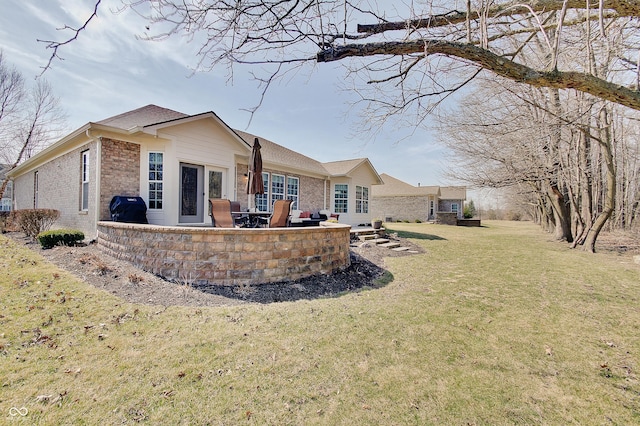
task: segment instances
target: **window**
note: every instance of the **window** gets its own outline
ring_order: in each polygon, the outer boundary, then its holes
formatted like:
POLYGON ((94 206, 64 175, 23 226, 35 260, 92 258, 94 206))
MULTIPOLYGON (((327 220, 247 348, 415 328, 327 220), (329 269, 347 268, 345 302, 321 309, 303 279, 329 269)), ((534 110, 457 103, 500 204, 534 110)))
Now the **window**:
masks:
POLYGON ((285 175, 280 175, 272 174, 271 191, 271 206, 277 200, 285 198, 285 175))
POLYGON ((13 182, 8 180, 2 200, 0 200, 0 211, 11 211, 13 194, 13 182))
POLYGON ((256 206, 257 211, 269 211, 269 189, 270 177, 269 173, 263 172, 262 174, 263 182, 263 186, 264 194, 256 194, 255 198, 256 206))
POLYGON ((452 203, 451 206, 451 212, 457 213, 458 211, 458 203, 452 203))
POLYGON ((157 152, 149 152, 149 191, 148 195, 149 207, 151 209, 163 209, 163 153, 157 152))
POLYGON ((298 209, 299 187, 299 178, 295 177, 287 177, 287 199, 293 200, 292 209, 298 209))
POLYGON ((216 198, 222 198, 223 188, 223 172, 219 171, 211 170, 209 172, 209 192, 208 197, 209 199, 216 198))
POLYGON ((369 198, 368 191, 369 193, 368 187, 356 186, 356 213, 368 213, 369 198))
POLYGON ((287 199, 293 200, 293 209, 296 209, 298 205, 299 195, 299 178, 264 172, 262 173, 264 189, 264 194, 257 194, 255 198, 256 209, 259 211, 270 211, 273 204, 276 200, 287 199))
POLYGON ((88 211, 89 201, 89 150, 81 152, 81 211, 88 211))
POLYGON ((348 213, 348 184, 336 184, 334 188, 334 209, 336 213, 348 213))

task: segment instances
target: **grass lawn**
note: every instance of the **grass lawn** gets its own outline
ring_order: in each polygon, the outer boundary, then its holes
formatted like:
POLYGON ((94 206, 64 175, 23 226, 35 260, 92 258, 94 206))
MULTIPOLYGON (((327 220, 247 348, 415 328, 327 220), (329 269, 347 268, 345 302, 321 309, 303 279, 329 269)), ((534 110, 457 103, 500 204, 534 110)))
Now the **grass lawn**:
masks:
POLYGON ((394 224, 388 227, 426 248, 423 254, 387 259, 387 266, 395 279, 382 288, 311 301, 216 308, 165 307, 129 304, 81 282, 0 235, 0 423, 11 424, 270 424, 274 425, 345 424, 352 425, 435 424, 640 424, 640 267, 628 257, 611 254, 590 255, 553 242, 532 223, 490 222, 484 228, 469 228, 422 224, 394 224))

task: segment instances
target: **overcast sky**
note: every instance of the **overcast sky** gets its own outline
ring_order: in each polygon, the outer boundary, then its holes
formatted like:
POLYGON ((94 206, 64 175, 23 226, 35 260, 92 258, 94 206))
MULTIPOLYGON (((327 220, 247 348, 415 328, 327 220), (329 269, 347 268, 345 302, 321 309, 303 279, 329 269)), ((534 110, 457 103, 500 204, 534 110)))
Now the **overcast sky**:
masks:
MULTIPOLYGON (((338 89, 344 72, 341 64, 318 64, 312 72, 297 75, 285 83, 273 88, 249 125, 250 114, 242 110, 257 104, 260 93, 256 84, 239 71, 232 85, 228 81, 226 70, 194 74, 190 71, 197 63, 196 44, 177 38, 161 42, 138 41, 134 36, 143 32, 146 22, 132 13, 113 14, 108 10, 117 7, 119 0, 103 0, 97 20, 91 22, 77 40, 58 50, 64 61, 56 60, 44 76, 51 84, 68 116, 69 133, 90 121, 95 122, 151 103, 188 114, 213 111, 231 127, 261 136, 322 162, 368 157, 380 174, 386 173, 414 185, 445 185, 454 184, 441 175, 449 166, 445 152, 426 131, 418 131, 406 139, 398 140, 407 133, 394 128, 385 129, 373 140, 355 132, 362 117, 348 109, 354 94, 338 89)), ((55 29, 65 26, 80 26, 93 12, 93 0, 0 0, 0 46, 8 63, 14 65, 31 83, 41 72, 51 53, 38 39, 63 41, 70 35, 55 29)))

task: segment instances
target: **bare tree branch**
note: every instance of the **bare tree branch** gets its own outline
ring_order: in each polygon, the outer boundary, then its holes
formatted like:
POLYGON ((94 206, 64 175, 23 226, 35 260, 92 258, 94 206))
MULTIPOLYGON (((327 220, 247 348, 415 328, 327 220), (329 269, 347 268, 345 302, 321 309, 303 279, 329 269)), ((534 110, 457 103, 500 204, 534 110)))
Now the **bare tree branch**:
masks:
POLYGON ((508 79, 536 87, 548 87, 564 89, 575 89, 640 111, 640 92, 607 81, 581 72, 567 72, 555 71, 547 72, 539 71, 511 60, 487 50, 473 45, 437 40, 419 40, 403 42, 386 42, 363 44, 351 44, 332 48, 318 53, 317 62, 328 62, 340 60, 349 57, 383 55, 407 55, 417 53, 423 53, 428 55, 439 54, 468 61, 508 79))
MULTIPOLYGON (((455 10, 448 13, 400 22, 385 22, 374 24, 358 24, 357 29, 358 33, 378 34, 390 31, 406 30, 410 28, 414 29, 442 27, 465 22, 469 19, 479 19, 478 13, 474 16, 466 11, 459 11, 455 10)), ((517 1, 495 5, 487 10, 489 16, 526 14, 532 11, 539 12, 561 11, 565 2, 561 0, 535 0, 525 4, 517 1)), ((612 0, 601 0, 602 8, 599 4, 594 6, 602 17, 605 9, 615 10, 618 17, 640 17, 640 4, 636 1, 612 0)), ((585 4, 583 0, 568 0, 566 8, 575 9, 585 9, 585 4)))
POLYGON ((38 39, 38 42, 46 43, 46 49, 52 49, 52 53, 46 65, 42 69, 40 76, 42 76, 46 70, 50 68, 53 61, 56 58, 63 60, 63 58, 58 55, 58 49, 63 46, 68 44, 76 40, 82 31, 86 29, 87 25, 95 18, 97 17, 98 8, 102 0, 96 0, 96 1, 92 15, 86 20, 82 26, 76 29, 66 25, 62 28, 59 28, 59 30, 70 30, 74 32, 73 36, 66 40, 61 42, 57 41, 46 40, 42 40, 38 39))

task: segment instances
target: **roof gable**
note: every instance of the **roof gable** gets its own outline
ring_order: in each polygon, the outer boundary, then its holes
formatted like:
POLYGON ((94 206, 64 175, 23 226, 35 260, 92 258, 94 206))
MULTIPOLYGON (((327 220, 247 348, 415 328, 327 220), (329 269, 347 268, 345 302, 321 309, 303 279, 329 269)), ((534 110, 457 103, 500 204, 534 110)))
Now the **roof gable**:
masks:
POLYGON ((449 186, 445 187, 440 187, 441 193, 440 198, 448 200, 466 200, 466 187, 462 186, 449 186))
POLYGON ((385 184, 372 187, 372 192, 374 196, 407 196, 409 195, 414 196, 439 195, 439 186, 421 186, 417 187, 395 178, 387 174, 382 174, 381 177, 385 184))
POLYGON ((357 158, 359 159, 354 159, 330 162, 323 163, 323 165, 332 177, 344 176, 349 177, 353 176, 357 170, 363 167, 368 168, 370 172, 374 175, 377 181, 374 185, 379 185, 383 183, 382 179, 371 163, 367 158, 357 158))
POLYGON ((150 104, 146 106, 130 111, 96 122, 96 124, 104 125, 117 128, 124 130, 129 130, 138 127, 142 127, 188 117, 188 115, 183 113, 150 104))

